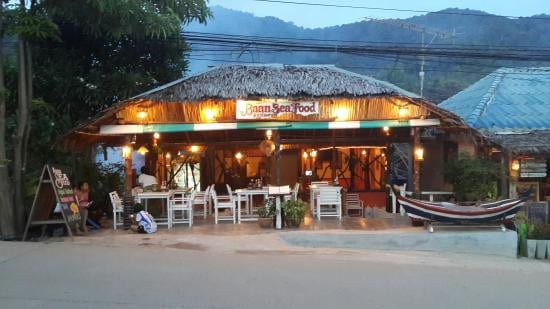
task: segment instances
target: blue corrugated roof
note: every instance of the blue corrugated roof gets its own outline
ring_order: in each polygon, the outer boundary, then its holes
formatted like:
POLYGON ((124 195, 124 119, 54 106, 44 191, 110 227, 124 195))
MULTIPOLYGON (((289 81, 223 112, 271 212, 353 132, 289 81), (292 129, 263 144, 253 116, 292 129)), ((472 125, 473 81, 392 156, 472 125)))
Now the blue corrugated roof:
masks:
POLYGON ((438 105, 442 108, 450 111, 461 117, 466 123, 474 128, 494 133, 503 132, 528 132, 534 130, 550 129, 550 67, 540 67, 536 68, 501 68, 492 73, 438 105))

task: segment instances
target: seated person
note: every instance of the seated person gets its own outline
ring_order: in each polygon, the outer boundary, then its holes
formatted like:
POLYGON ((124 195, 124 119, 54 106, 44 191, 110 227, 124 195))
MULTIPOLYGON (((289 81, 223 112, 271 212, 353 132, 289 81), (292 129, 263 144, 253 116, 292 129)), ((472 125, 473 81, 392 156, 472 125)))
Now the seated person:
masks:
POLYGON ((141 187, 145 189, 147 187, 158 184, 157 183, 157 181, 155 177, 151 175, 148 168, 144 165, 141 169, 141 174, 138 178, 138 182, 141 186, 141 187))
POLYGON ((89 184, 86 182, 80 182, 74 190, 75 196, 77 200, 77 203, 79 207, 79 211, 82 219, 79 225, 82 232, 87 233, 87 229, 86 224, 88 216, 88 209, 92 202, 89 199, 90 192, 89 188, 89 184))

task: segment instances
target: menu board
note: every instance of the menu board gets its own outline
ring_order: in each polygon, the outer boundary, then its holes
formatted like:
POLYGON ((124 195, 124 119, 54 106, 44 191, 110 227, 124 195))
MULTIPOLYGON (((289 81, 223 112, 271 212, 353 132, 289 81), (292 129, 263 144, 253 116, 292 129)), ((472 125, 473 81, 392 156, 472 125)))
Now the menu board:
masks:
POLYGON ((77 202, 68 175, 67 169, 51 165, 46 165, 43 169, 31 209, 23 238, 25 240, 30 227, 38 225, 63 224, 67 227, 68 234, 72 236, 71 230, 81 219, 77 202))

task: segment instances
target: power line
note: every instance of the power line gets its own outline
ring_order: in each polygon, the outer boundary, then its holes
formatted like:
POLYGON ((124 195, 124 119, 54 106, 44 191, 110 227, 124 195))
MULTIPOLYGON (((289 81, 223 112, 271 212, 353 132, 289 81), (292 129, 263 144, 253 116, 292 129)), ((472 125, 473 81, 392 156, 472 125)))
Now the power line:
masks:
MULTIPOLYGON (((225 64, 270 64, 267 62, 252 61, 238 60, 230 60, 207 58, 202 58, 190 56, 186 59, 202 61, 221 62, 225 64)), ((376 67, 359 66, 349 65, 335 65, 338 67, 346 69, 352 69, 375 70, 385 70, 408 71, 412 70, 405 68, 398 68, 376 67)), ((427 72, 436 72, 457 73, 480 74, 487 75, 492 73, 492 71, 472 71, 456 70, 452 69, 448 70, 436 69, 426 69, 427 72)), ((550 68, 547 73, 532 73, 529 75, 536 76, 545 76, 550 75, 550 68)), ((541 81, 536 79, 529 79, 514 77, 510 78, 514 80, 537 81, 541 81)), ((525 74, 518 72, 509 72, 508 75, 525 74)))
MULTIPOLYGON (((407 46, 421 46, 420 42, 416 43, 408 42, 384 41, 347 40, 308 38, 286 37, 263 36, 251 35, 244 35, 230 34, 206 32, 201 32, 185 31, 181 33, 184 37, 188 35, 194 36, 198 35, 199 36, 227 37, 248 39, 261 40, 270 40, 275 41, 279 40, 290 41, 298 41, 296 42, 306 41, 326 43, 340 43, 377 44, 381 45, 386 44, 392 46, 402 45, 407 46)), ((487 50, 487 48, 513 50, 523 51, 527 49, 531 51, 537 51, 541 50, 546 51, 550 51, 550 46, 544 47, 533 45, 499 45, 477 44, 458 44, 436 43, 432 43, 431 46, 441 46, 455 49, 457 48, 477 50, 487 50)))
POLYGON ((308 6, 327 7, 338 8, 361 9, 365 10, 388 11, 398 12, 421 13, 431 14, 446 15, 473 16, 488 18, 507 18, 520 19, 520 18, 541 20, 550 21, 550 18, 534 16, 530 17, 515 16, 509 15, 498 15, 490 14, 474 13, 458 12, 438 11, 434 11, 414 9, 385 8, 383 7, 373 7, 352 5, 338 4, 332 4, 318 3, 308 2, 294 1, 272 0, 252 0, 258 2, 273 3, 284 4, 299 5, 308 6))
POLYGON ((550 50, 506 50, 504 49, 496 50, 458 48, 447 48, 437 47, 431 48, 417 47, 356 45, 344 44, 317 44, 298 42, 291 40, 276 40, 269 38, 264 39, 260 37, 253 39, 230 35, 208 35, 186 34, 185 39, 192 44, 208 45, 219 47, 227 47, 240 48, 246 50, 252 48, 277 48, 283 51, 306 51, 332 53, 381 54, 425 56, 482 59, 506 60, 527 61, 550 61, 550 50))

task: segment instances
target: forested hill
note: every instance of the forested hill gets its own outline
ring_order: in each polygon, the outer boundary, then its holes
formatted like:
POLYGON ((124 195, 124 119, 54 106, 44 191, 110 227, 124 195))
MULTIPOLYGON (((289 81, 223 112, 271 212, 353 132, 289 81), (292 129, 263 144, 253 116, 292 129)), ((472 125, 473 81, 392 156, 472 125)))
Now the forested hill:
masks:
MULTIPOLYGON (((465 45, 482 51, 507 46, 550 48, 550 20, 548 15, 516 19, 493 17, 486 13, 472 10, 448 9, 441 12, 450 12, 459 14, 427 14, 402 20, 364 21, 338 26, 315 29, 308 29, 271 17, 256 17, 251 14, 227 9, 215 5, 212 9, 213 17, 206 26, 193 24, 183 28, 188 31, 270 37, 299 38, 350 41, 355 44, 372 44, 364 42, 377 42, 388 45, 405 44, 412 46, 420 46, 422 33, 405 28, 412 24, 430 29, 455 35, 448 38, 435 37, 432 42, 433 34, 425 33, 425 43, 432 41, 430 46, 461 47, 465 45)), ((193 51, 189 57, 192 71, 203 69, 209 66, 233 61, 244 62, 297 64, 333 64, 349 70, 387 80, 413 92, 419 92, 420 85, 418 75, 421 59, 417 56, 407 56, 379 55, 375 56, 353 55, 342 53, 260 51, 256 48, 246 46, 240 49, 220 52, 209 50, 193 51)), ((442 101, 501 66, 550 66, 550 63, 527 61, 478 60, 465 58, 428 57, 426 58, 424 96, 436 102, 442 101)))

